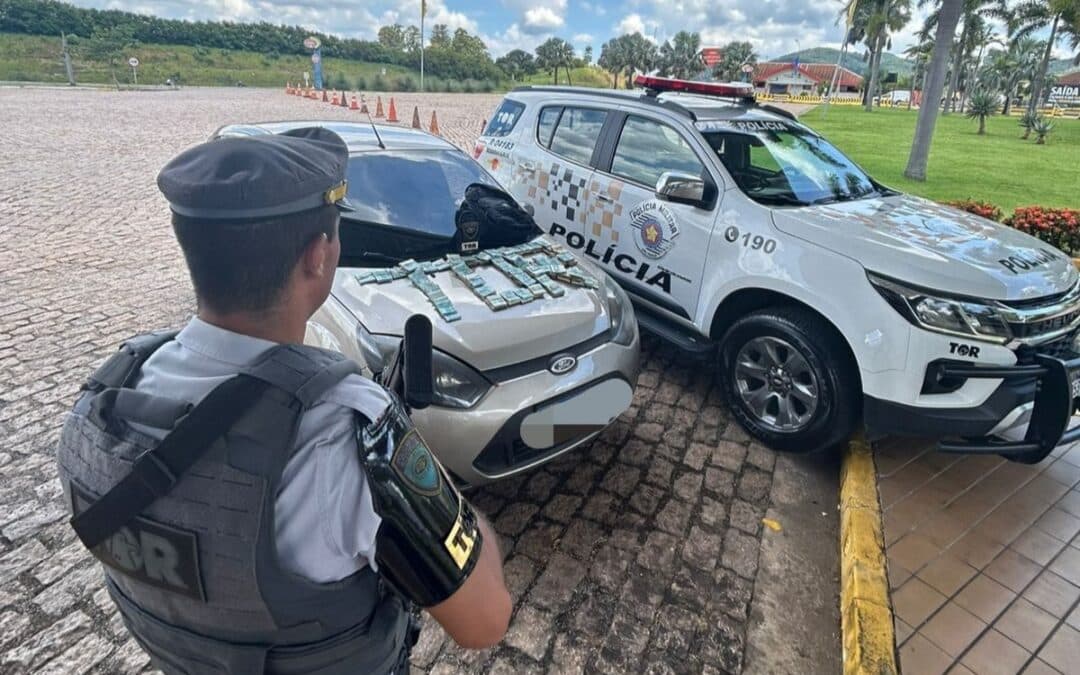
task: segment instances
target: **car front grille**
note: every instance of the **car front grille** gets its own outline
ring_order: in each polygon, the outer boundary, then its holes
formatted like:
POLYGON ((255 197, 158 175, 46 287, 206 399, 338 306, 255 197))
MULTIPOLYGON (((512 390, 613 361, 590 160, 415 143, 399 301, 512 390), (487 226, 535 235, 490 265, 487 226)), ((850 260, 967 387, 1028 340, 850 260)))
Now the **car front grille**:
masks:
POLYGON ((1080 317, 1080 307, 1051 318, 1028 323, 1014 322, 1009 323, 1014 337, 1021 340, 1038 338, 1066 328, 1075 323, 1080 317))

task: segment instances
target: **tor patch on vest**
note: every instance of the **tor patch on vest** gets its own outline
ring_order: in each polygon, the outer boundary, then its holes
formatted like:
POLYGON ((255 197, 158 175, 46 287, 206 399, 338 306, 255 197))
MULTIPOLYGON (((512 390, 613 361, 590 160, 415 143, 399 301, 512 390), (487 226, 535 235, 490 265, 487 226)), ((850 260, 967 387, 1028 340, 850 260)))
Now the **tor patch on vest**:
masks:
POLYGON ((468 562, 474 548, 476 539, 476 530, 472 524, 467 530, 462 512, 463 501, 459 496, 459 510, 453 526, 444 542, 444 546, 459 569, 463 570, 468 562))
MULTIPOLYGON (((155 587, 205 602, 206 597, 202 583, 196 533, 162 524, 140 517, 135 517, 90 552, 102 562, 123 575, 155 587)), ((74 514, 82 513, 94 500, 72 484, 70 485, 74 514)))
POLYGON ((442 486, 441 472, 431 452, 427 447, 417 431, 413 428, 399 442, 393 454, 391 463, 395 471, 404 482, 417 493, 427 496, 434 496, 440 493, 442 486))

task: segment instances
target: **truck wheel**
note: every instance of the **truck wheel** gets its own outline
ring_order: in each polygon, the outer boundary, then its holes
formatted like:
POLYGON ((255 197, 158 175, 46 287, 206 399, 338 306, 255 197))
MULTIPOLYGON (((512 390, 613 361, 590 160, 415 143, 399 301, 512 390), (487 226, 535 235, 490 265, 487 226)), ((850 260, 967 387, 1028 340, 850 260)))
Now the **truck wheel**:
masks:
POLYGON ((854 363, 840 337, 822 318, 807 310, 795 306, 755 311, 737 320, 728 330, 721 343, 721 378, 724 395, 734 416, 751 435, 769 447, 787 452, 809 452, 824 449, 847 438, 857 424, 862 394, 854 363))

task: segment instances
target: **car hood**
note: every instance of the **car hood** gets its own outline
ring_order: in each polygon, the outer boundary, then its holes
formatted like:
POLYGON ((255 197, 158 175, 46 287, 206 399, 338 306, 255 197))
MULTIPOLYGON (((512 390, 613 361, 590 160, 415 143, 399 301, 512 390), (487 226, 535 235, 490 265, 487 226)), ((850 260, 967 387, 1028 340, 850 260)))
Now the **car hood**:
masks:
MULTIPOLYGON (((558 352, 585 341, 611 328, 611 319, 602 287, 597 290, 571 286, 557 282, 567 293, 555 299, 547 295, 528 303, 494 311, 461 280, 449 271, 435 273, 429 276, 440 288, 460 315, 460 320, 449 322, 441 318, 425 295, 406 278, 384 283, 359 283, 356 276, 361 269, 338 269, 332 293, 369 331, 376 334, 401 335, 406 319, 415 314, 425 314, 433 323, 433 346, 482 371, 503 367, 558 352)), ((513 282, 492 266, 475 270, 490 286, 501 292, 515 287, 513 282)), ((602 282, 603 276, 589 268, 590 274, 602 282)))
POLYGON ((1078 273, 1070 258, 1050 245, 1016 230, 964 211, 908 195, 899 195, 833 204, 773 210, 774 223, 780 230, 856 260, 868 270, 923 288, 978 298, 1002 300, 1024 300, 1064 292, 1076 284, 1078 273))

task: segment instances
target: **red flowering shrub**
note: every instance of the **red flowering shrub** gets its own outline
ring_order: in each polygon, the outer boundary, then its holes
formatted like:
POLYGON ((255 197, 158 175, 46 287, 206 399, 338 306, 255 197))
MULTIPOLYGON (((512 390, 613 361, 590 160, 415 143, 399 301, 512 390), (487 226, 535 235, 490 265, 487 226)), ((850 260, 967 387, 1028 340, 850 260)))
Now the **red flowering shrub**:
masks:
POLYGON ((991 203, 968 199, 969 200, 962 200, 945 202, 948 205, 997 222, 1001 222, 1003 215, 1000 209, 991 203))
POLYGON ((1034 236, 1072 255, 1080 255, 1080 211, 1066 208, 1047 208, 1032 206, 1017 208, 1011 216, 1005 219, 1004 223, 1018 230, 1034 236))

